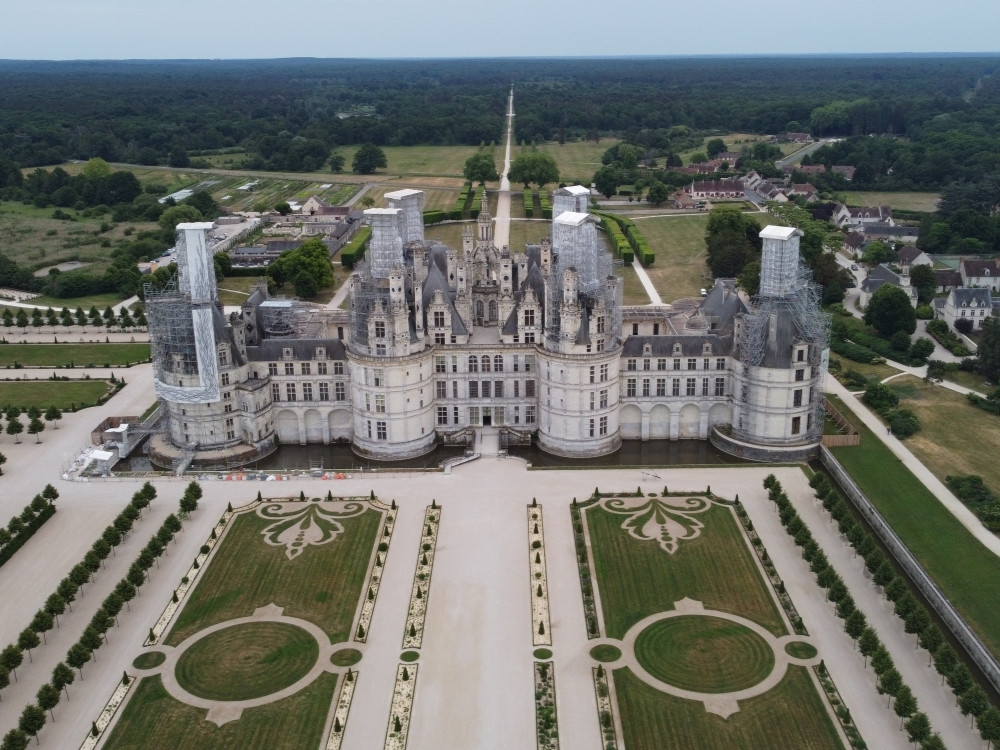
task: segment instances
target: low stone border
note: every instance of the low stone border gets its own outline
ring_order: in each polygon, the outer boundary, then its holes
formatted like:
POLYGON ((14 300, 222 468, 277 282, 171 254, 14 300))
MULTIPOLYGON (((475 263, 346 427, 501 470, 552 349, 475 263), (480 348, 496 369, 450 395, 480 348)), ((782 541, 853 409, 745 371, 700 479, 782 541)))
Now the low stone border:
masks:
POLYGON ((355 640, 364 643, 367 639, 371 621, 380 586, 384 565, 395 524, 395 515, 397 511, 377 501, 367 500, 370 504, 385 511, 383 518, 382 530, 368 574, 367 585, 364 590, 361 611, 354 629, 355 640), (378 549, 383 543, 387 546, 384 551, 378 549))
POLYGON ((831 709, 835 715, 848 745, 855 748, 862 748, 866 746, 858 729, 851 719, 849 710, 823 663, 818 664, 812 668, 813 674, 824 692, 831 709))
POLYGON ((559 750, 558 722, 555 689, 554 664, 550 662, 534 661, 534 668, 536 739, 536 749, 541 750, 559 750))
POLYGON ((344 676, 328 738, 325 750, 340 750, 353 697, 359 673, 352 672, 349 667, 347 672, 344 676), (339 732, 337 729, 339 724, 339 732))
POLYGON ((441 508, 432 503, 425 511, 422 536, 419 550, 402 644, 402 648, 421 648, 422 638, 432 572, 441 513, 441 508))
MULTIPOLYGON (((209 547, 208 552, 200 552, 186 575, 187 583, 182 582, 175 590, 175 594, 168 603, 160 617, 152 628, 144 642, 144 646, 151 646, 156 644, 180 607, 187 593, 193 587, 195 579, 204 566, 208 557, 219 542, 237 511, 233 510, 226 510, 214 528, 215 538, 210 537, 204 545, 209 547)), ((240 508, 238 512, 244 512, 258 506, 261 501, 255 501, 249 505, 240 508)))
POLYGON ((530 505, 527 513, 529 548, 529 562, 533 639, 533 646, 552 645, 546 565, 542 508, 536 505, 530 505))
POLYGON ((418 666, 414 664, 400 664, 397 669, 397 673, 384 745, 384 750, 405 750, 407 742, 409 725, 418 666))
POLYGON ((81 745, 79 750, 94 750, 102 738, 104 733, 120 707, 124 702, 138 680, 135 676, 129 676, 129 681, 127 685, 120 682, 94 724, 98 732, 96 736, 91 730, 81 745))
POLYGON ((612 689, 610 673, 601 664, 592 669, 598 713, 599 725, 602 738, 601 750, 618 750, 620 744, 618 739, 617 724, 612 704, 612 689))
POLYGON ((590 563, 588 530, 583 521, 582 508, 594 504, 597 500, 593 498, 580 505, 576 504, 575 497, 570 511, 574 534, 575 551, 585 615, 588 639, 600 638, 603 627, 603 620, 597 602, 593 575, 590 563))

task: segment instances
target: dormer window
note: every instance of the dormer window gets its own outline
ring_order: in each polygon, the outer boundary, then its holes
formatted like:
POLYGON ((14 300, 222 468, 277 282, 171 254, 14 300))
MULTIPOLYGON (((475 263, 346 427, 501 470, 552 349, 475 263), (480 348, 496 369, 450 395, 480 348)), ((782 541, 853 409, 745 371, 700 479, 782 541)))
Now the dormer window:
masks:
POLYGON ((703 354, 706 355, 710 355, 712 352, 712 348, 710 343, 705 343, 703 346, 703 354))
POLYGON ((651 344, 647 343, 646 342, 643 346, 643 355, 646 356, 650 356, 652 352, 651 351, 651 344))
POLYGON ((326 359, 327 355, 326 352, 326 348, 321 346, 316 348, 315 355, 315 359, 326 359))
POLYGON ((675 355, 680 355, 682 352, 682 348, 680 343, 679 342, 675 342, 673 346, 672 353, 675 355))
POLYGON ((293 351, 291 347, 286 347, 282 349, 282 355, 283 359, 293 359, 293 351))

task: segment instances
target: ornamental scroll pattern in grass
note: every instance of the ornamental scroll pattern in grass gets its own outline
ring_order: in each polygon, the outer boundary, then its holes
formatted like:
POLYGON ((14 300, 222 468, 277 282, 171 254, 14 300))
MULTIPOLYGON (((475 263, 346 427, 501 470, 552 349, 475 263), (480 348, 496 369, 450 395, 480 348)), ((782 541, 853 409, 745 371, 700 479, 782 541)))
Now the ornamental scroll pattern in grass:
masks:
POLYGON ((359 503, 346 503, 341 512, 334 512, 323 508, 314 502, 302 507, 290 508, 277 504, 271 504, 260 507, 257 512, 260 517, 272 521, 261 533, 266 543, 273 546, 286 548, 286 555, 289 560, 295 559, 308 547, 330 543, 343 532, 344 528, 337 519, 357 515, 365 511, 365 507, 359 503))
POLYGON ((601 504, 612 513, 629 514, 620 527, 638 541, 657 541, 660 547, 669 554, 676 552, 680 541, 693 539, 699 536, 704 525, 701 520, 691 515, 705 512, 713 504, 705 498, 691 497, 670 502, 660 498, 651 498, 646 502, 637 506, 631 505, 632 500, 624 498, 614 498, 606 500, 601 504))

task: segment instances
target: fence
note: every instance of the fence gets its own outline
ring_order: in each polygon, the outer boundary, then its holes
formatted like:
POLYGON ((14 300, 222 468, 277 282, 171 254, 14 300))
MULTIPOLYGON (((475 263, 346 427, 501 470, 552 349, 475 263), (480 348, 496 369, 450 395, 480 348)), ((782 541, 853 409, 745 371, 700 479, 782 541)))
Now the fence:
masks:
POLYGON ((944 594, 842 466, 825 446, 820 447, 821 460, 896 561, 966 653, 989 681, 995 690, 1000 690, 1000 664, 983 644, 944 594))
POLYGON ((826 397, 823 398, 823 408, 827 415, 836 422, 843 432, 843 434, 823 435, 821 439, 822 445, 829 447, 854 446, 860 444, 860 435, 850 422, 834 407, 826 397))

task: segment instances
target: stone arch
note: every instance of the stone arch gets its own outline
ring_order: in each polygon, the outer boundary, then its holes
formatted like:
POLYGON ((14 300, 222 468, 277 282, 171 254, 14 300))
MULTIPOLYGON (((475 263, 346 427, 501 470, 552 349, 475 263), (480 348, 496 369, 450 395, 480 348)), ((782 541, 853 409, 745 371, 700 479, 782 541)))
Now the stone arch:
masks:
POLYGON ((711 427, 722 424, 731 424, 732 418, 731 409, 729 405, 721 403, 717 403, 712 406, 709 415, 709 426, 711 427))
POLYGON ((649 417, 649 439, 665 439, 669 438, 671 413, 669 407, 664 404, 656 404, 651 411, 649 417))
POLYGON ((330 411, 328 415, 329 431, 331 440, 338 439, 348 439, 352 437, 353 433, 353 415, 350 409, 342 408, 338 408, 330 411))
POLYGON ((681 439, 696 439, 700 437, 701 411, 697 405, 693 404, 687 404, 680 409, 678 437, 681 439))
POLYGON ((619 424, 621 435, 623 439, 641 439, 642 414, 640 408, 633 404, 626 404, 621 409, 619 419, 619 424))
POLYGON ((304 418, 304 422, 306 442, 311 443, 320 443, 324 442, 323 418, 318 410, 314 409, 310 409, 305 412, 304 418))
POLYGON ((282 409, 277 414, 275 420, 275 430, 280 442, 286 444, 298 444, 300 441, 298 416, 292 411, 287 409, 282 409))

